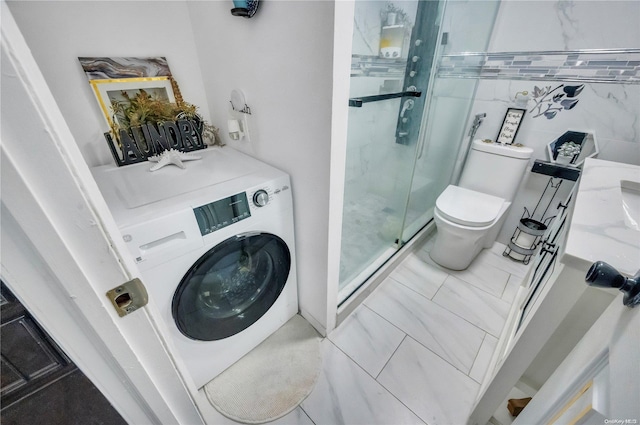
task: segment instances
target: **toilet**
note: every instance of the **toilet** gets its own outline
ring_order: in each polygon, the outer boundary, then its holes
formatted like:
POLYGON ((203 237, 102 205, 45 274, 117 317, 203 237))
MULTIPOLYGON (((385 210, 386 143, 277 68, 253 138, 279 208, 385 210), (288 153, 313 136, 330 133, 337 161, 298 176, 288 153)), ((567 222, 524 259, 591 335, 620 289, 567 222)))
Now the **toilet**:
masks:
POLYGON ((465 270, 483 248, 490 248, 495 240, 503 224, 512 201, 524 175, 533 152, 531 148, 513 145, 504 145, 482 140, 474 140, 458 185, 449 185, 437 199, 434 214, 437 231, 436 241, 430 253, 432 260, 442 266, 452 270, 465 270))

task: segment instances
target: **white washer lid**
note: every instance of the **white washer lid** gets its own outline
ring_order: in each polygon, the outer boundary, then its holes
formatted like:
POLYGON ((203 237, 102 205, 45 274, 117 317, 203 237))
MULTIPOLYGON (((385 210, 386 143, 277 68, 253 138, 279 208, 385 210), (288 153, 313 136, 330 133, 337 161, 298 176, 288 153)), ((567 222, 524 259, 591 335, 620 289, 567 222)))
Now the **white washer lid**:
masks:
POLYGON ((441 214, 447 219, 459 224, 474 227, 481 227, 491 224, 497 217, 505 201, 501 198, 457 186, 449 185, 441 195, 436 199, 436 206, 441 214))

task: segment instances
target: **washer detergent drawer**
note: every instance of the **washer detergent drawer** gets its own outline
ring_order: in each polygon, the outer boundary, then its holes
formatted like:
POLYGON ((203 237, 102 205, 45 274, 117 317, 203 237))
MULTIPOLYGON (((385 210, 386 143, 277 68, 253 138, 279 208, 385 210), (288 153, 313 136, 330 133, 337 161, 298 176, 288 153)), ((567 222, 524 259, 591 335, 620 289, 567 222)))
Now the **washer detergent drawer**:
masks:
POLYGON ((186 209, 176 213, 135 225, 120 229, 131 254, 141 270, 148 269, 168 260, 178 257, 203 246, 203 239, 192 209, 186 209))

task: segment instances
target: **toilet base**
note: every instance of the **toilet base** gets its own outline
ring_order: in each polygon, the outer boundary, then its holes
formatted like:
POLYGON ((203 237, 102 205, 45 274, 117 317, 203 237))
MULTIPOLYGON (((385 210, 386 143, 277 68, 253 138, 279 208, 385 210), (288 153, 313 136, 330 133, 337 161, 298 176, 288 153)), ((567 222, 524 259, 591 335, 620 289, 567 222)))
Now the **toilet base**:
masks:
POLYGON ((472 227, 462 226, 444 219, 440 214, 437 208, 434 211, 434 215, 437 231, 435 243, 429 254, 432 260, 438 264, 451 270, 462 270, 467 269, 477 255, 485 248, 490 248, 493 244, 506 218, 506 213, 512 203, 506 201, 499 213, 497 220, 487 226, 481 227, 472 227))
POLYGON ((466 269, 480 252, 484 247, 484 241, 486 233, 481 234, 472 240, 473 235, 467 235, 463 238, 458 235, 446 232, 438 232, 435 243, 429 254, 431 259, 439 265, 448 269, 457 271, 466 269))

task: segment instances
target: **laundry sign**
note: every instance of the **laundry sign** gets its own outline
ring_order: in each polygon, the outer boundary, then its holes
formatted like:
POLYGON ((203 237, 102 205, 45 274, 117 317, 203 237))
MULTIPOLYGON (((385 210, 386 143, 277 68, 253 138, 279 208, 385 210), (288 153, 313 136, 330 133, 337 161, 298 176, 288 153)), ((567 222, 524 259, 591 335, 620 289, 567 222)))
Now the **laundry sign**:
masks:
POLYGON ((130 128, 128 132, 121 128, 118 133, 118 139, 114 141, 110 132, 104 134, 117 166, 127 165, 139 162, 147 161, 149 157, 153 157, 171 149, 183 152, 187 152, 206 148, 202 135, 202 122, 190 119, 182 119, 174 121, 168 121, 156 124, 150 123, 130 128))
POLYGON ((526 110, 518 108, 508 108, 500 130, 496 139, 496 143, 507 144, 513 144, 514 141, 524 116, 526 110))

